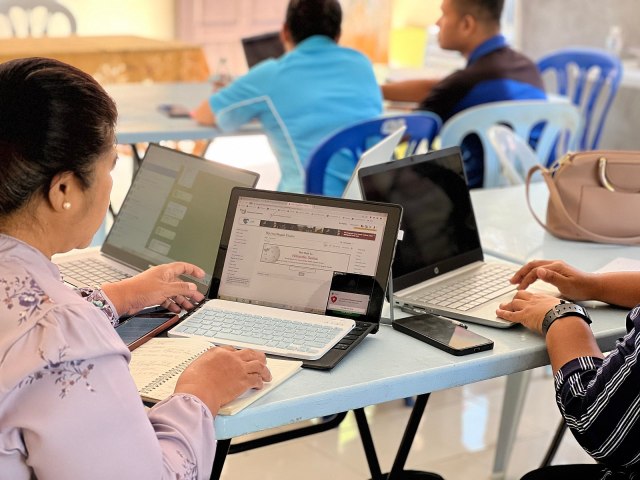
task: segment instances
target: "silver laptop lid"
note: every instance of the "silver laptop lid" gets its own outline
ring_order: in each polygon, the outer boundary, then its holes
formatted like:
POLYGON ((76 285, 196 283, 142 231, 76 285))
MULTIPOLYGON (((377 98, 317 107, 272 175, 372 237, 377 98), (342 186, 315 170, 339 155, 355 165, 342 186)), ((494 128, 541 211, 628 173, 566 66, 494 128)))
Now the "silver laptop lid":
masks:
POLYGON ((210 282, 231 190, 236 186, 255 186, 260 176, 256 173, 228 166, 154 144, 150 144, 121 208, 101 249, 104 254, 141 271, 151 266, 174 261, 183 261, 195 264, 205 270, 206 276, 202 285, 197 281, 202 292, 210 282))
POLYGON ((357 173, 359 169, 388 162, 393 159, 394 150, 400 142, 406 130, 406 126, 402 126, 381 140, 363 153, 355 167, 342 195, 343 198, 362 200, 362 195, 357 177, 357 173))

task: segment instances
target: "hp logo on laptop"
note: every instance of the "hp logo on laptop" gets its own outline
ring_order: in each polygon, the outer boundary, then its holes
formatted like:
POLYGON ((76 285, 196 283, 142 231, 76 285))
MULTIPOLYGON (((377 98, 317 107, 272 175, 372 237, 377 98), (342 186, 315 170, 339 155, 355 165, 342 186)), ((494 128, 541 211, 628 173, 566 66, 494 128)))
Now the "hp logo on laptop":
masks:
POLYGON ((436 267, 434 268, 434 272, 436 275, 439 274, 439 269, 440 268, 436 267))

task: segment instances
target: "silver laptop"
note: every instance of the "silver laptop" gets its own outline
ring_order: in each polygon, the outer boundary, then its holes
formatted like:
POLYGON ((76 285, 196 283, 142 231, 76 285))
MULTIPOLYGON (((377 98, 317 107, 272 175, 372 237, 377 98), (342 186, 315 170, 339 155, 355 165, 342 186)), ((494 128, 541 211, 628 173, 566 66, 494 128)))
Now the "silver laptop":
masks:
POLYGON ((459 148, 454 147, 359 170, 359 179, 364 197, 368 200, 397 203, 403 207, 403 240, 398 243, 393 267, 394 303, 399 306, 412 308, 415 313, 426 312, 495 327, 506 328, 515 324, 496 317, 495 312, 499 303, 512 299, 516 288, 507 281, 520 266, 502 262, 485 261, 463 167, 463 162, 459 148))
POLYGON ((385 163, 392 160, 395 149, 400 142, 406 130, 406 126, 402 126, 381 140, 362 154, 354 169, 351 177, 348 182, 342 195, 342 198, 362 200, 362 194, 360 190, 357 173, 359 169, 366 167, 385 163))
POLYGON ((228 166, 154 144, 150 144, 120 210, 104 243, 99 249, 58 256, 53 260, 59 266, 65 282, 77 287, 94 286, 132 276, 152 266, 174 261, 183 261, 195 264, 207 272, 204 279, 191 279, 202 293, 206 293, 214 267, 215 257, 232 188, 236 186, 255 186, 259 177, 257 173, 228 166))
POLYGON ((270 354, 305 359, 304 367, 328 369, 332 367, 368 333, 375 333, 378 328, 402 210, 398 205, 384 204, 318 196, 242 188, 236 188, 232 192, 208 299, 168 334, 172 336, 203 337, 217 344, 254 348, 270 354))

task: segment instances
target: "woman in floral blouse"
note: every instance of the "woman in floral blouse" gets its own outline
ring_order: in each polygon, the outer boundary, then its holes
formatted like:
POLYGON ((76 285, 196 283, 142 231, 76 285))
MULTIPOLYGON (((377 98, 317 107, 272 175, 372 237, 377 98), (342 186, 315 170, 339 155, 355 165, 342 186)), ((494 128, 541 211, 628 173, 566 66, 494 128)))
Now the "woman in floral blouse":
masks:
POLYGON ((179 262, 152 268, 138 276, 93 290, 76 291, 63 285, 57 267, 50 261, 53 254, 87 246, 106 214, 112 182, 110 173, 117 159, 114 147, 116 114, 115 104, 89 75, 58 61, 31 57, 0 64, 0 313, 0 478, 15 479, 202 479, 210 476, 215 448, 213 417, 221 406, 251 387, 260 388, 270 377, 262 353, 213 347, 183 372, 173 395, 146 413, 128 369, 129 352, 112 327, 119 315, 159 303, 174 310, 193 308, 192 302, 203 300, 194 284, 180 280, 180 274, 203 276, 205 272, 193 265, 179 262))

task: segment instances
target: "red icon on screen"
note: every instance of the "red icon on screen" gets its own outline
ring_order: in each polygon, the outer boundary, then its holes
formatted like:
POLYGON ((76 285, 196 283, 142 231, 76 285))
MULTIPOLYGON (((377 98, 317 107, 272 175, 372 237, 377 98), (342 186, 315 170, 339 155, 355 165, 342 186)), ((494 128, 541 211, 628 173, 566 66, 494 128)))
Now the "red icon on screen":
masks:
POLYGON ((337 301, 337 296, 334 295, 330 297, 331 302, 334 303, 337 301))

